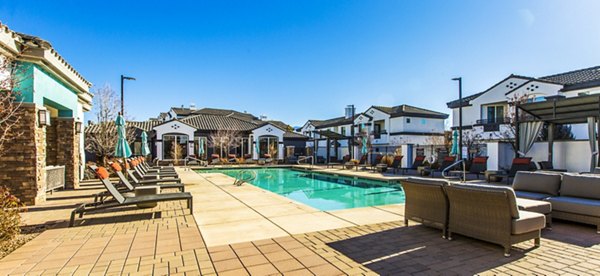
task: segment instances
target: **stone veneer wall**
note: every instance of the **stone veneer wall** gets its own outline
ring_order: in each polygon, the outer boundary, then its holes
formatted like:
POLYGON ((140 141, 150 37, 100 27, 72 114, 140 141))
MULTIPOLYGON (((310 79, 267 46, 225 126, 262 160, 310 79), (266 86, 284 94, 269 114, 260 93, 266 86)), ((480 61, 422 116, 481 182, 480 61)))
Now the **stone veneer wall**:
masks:
POLYGON ((51 125, 46 127, 46 166, 58 165, 57 156, 59 150, 57 140, 58 137, 57 132, 57 128, 58 124, 55 122, 56 118, 51 118, 51 125))
POLYGON ((38 127, 38 109, 34 104, 24 103, 18 112, 18 116, 21 116, 20 122, 15 131, 22 134, 6 142, 5 147, 6 151, 0 156, 0 184, 9 188, 11 192, 27 205, 33 205, 45 201, 46 197, 46 183, 45 178, 46 156, 46 136, 45 127, 38 127))
POLYGON ((65 185, 67 189, 79 188, 79 180, 80 150, 79 146, 80 142, 79 136, 76 132, 75 127, 75 122, 74 118, 56 118, 54 122, 56 122, 56 135, 57 133, 56 146, 57 150, 56 165, 65 165, 66 180, 65 185))

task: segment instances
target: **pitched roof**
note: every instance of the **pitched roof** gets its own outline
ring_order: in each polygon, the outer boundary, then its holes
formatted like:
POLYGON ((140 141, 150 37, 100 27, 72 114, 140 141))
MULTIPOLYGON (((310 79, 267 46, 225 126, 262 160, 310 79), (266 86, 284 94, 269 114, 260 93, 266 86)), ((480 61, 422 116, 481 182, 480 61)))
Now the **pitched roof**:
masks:
POLYGON ((538 78, 542 80, 550 81, 564 85, 562 91, 566 91, 585 88, 595 86, 600 86, 600 66, 591 67, 557 74, 542 77, 538 78))
POLYGON ((203 114, 206 115, 212 115, 232 117, 247 121, 251 121, 258 120, 258 118, 252 114, 239 112, 234 110, 224 109, 210 108, 194 109, 182 107, 173 107, 171 108, 177 116, 186 116, 203 114))
MULTIPOLYGON (((486 93, 488 91, 483 91, 485 92, 481 92, 465 97, 462 98, 462 102, 463 102, 462 106, 466 106, 470 105, 470 101, 471 101, 486 93)), ((458 99, 456 100, 454 100, 447 103, 448 108, 458 108, 460 105, 460 100, 458 99)))
POLYGON ((345 116, 341 116, 343 117, 338 117, 326 120, 309 120, 314 127, 318 129, 319 128, 331 127, 336 126, 343 125, 352 124, 353 122, 352 118, 345 118, 345 116))
POLYGON ((193 111, 189 108, 179 107, 172 107, 173 112, 178 116, 187 116, 191 114, 192 112, 193 111))
POLYGON ((390 117, 412 116, 417 117, 435 118, 446 119, 450 115, 443 113, 439 112, 421 108, 409 105, 405 104, 391 107, 379 106, 373 106, 373 108, 377 109, 385 113, 390 115, 390 117))
MULTIPOLYGON (((161 124, 161 121, 149 120, 147 121, 127 121, 126 124, 128 130, 133 129, 137 129, 148 132, 151 131, 154 126, 161 124)), ((106 131, 111 132, 117 133, 115 123, 112 121, 108 122, 88 124, 84 130, 85 134, 92 134, 101 131, 103 127, 107 127, 106 131)))
POLYGON ((225 130, 248 131, 255 129, 257 125, 253 123, 240 119, 233 117, 213 115, 203 114, 197 114, 180 119, 180 121, 190 125, 194 127, 199 130, 206 130, 210 131, 215 130, 225 130))
POLYGON ((283 135, 284 139, 286 138, 291 139, 308 139, 309 137, 299 133, 290 131, 286 131, 283 135))
MULTIPOLYGON (((563 85, 562 92, 600 86, 600 66, 586 68, 562 73, 536 78, 512 74, 506 78, 482 92, 465 97, 463 97, 463 106, 468 106, 472 100, 473 100, 484 94, 499 84, 512 77, 519 78, 531 81, 536 81, 557 84, 563 85)), ((455 100, 447 103, 448 108, 459 108, 459 100, 455 100)))

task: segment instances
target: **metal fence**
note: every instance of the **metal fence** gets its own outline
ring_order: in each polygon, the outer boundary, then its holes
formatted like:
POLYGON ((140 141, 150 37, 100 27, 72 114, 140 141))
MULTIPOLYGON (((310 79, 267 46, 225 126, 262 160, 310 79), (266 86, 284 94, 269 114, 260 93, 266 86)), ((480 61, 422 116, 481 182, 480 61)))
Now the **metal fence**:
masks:
POLYGON ((51 192, 55 190, 60 188, 64 189, 65 185, 65 166, 48 166, 45 168, 46 174, 46 182, 47 186, 46 188, 46 192, 50 191, 51 192))

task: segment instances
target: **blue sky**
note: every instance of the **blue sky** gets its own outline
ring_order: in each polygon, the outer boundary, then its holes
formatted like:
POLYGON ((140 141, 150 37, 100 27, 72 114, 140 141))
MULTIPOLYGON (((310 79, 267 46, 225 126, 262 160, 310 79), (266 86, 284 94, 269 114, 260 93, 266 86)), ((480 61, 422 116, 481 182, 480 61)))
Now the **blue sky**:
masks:
POLYGON ((126 109, 137 121, 153 117, 173 106, 190 105, 234 109, 285 121, 292 125, 301 125, 308 119, 321 119, 342 116, 345 105, 354 103, 360 112, 372 105, 408 104, 450 113, 445 103, 457 97, 457 86, 452 77, 463 76, 465 96, 479 92, 512 73, 536 77, 600 64, 600 16, 600 1, 293 1, 191 1, 166 4, 162 2, 92 1, 5 1, 0 2, 0 20, 14 30, 39 36, 47 40, 85 77, 94 84, 93 90, 108 83, 118 92, 120 74, 132 75, 139 80, 126 83, 126 109))

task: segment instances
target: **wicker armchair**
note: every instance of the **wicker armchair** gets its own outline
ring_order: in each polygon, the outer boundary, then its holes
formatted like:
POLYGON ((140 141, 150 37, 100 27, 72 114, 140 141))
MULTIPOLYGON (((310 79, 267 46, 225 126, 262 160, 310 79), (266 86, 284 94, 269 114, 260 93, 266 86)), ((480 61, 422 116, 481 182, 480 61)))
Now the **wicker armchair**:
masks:
POLYGON ((536 248, 540 245, 541 230, 545 225, 545 217, 541 214, 518 210, 515 194, 511 188, 476 185, 455 184, 445 187, 450 204, 449 212, 448 239, 452 240, 452 233, 455 233, 504 246, 504 256, 509 258, 511 245, 528 240, 534 239, 536 248))
POLYGON ((442 237, 446 238, 448 219, 448 199, 444 189, 448 184, 445 180, 420 178, 412 177, 402 181, 402 186, 405 193, 405 206, 404 223, 408 226, 408 220, 416 221, 425 225, 432 227, 437 228, 442 230, 442 237))

